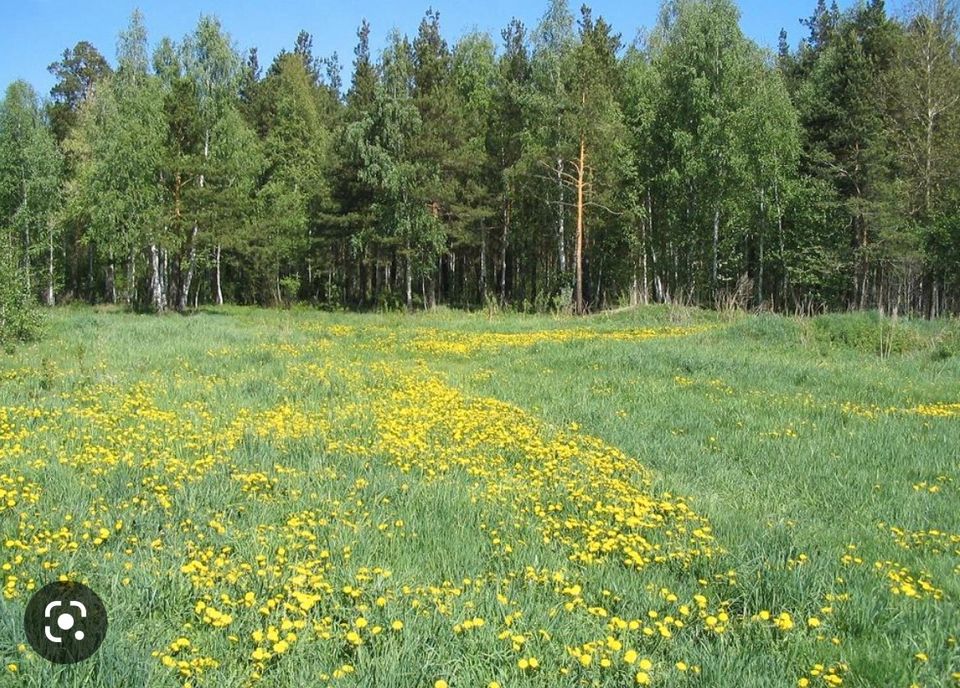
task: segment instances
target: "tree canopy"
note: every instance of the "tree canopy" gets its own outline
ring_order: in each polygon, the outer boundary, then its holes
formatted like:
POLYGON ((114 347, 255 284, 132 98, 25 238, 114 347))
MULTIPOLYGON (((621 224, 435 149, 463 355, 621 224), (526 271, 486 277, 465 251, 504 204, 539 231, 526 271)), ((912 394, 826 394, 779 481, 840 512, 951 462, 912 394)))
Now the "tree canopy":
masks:
POLYGON ((48 66, 56 82, 45 102, 23 81, 10 85, 0 106, 0 290, 19 313, 32 301, 117 301, 156 311, 230 302, 283 305, 302 300, 329 307, 479 307, 492 302, 518 309, 592 311, 624 303, 677 302, 806 312, 871 307, 930 316, 960 312, 960 26, 955 0, 917 0, 896 16, 879 0, 842 10, 818 0, 796 45, 784 30, 776 54, 746 38, 733 0, 667 0, 656 24, 632 42, 586 5, 574 12, 566 0, 549 0, 536 27, 513 19, 497 38, 475 30, 451 40, 437 11, 428 10, 413 37, 394 32, 380 52, 370 45, 370 23, 360 22, 350 76, 303 29, 264 69, 256 47, 242 53, 216 16, 202 16, 188 36, 151 41, 139 12, 120 34, 113 62, 82 40, 48 66))

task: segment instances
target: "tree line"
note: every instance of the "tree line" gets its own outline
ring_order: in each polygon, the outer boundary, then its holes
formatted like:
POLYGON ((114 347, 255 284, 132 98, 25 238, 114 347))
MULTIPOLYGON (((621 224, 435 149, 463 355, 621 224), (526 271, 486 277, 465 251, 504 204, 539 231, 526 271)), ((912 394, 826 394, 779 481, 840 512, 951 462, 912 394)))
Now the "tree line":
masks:
POLYGON ((930 317, 960 311, 960 48, 957 7, 952 0, 919 0, 901 16, 891 16, 882 0, 867 0, 844 12, 819 0, 796 48, 783 31, 778 52, 765 51, 743 35, 732 0, 667 0, 654 27, 630 43, 585 5, 575 17, 565 0, 553 0, 532 29, 515 19, 498 36, 475 32, 448 43, 437 12, 428 10, 413 38, 393 31, 379 56, 372 55, 368 22, 359 27, 349 83, 344 84, 338 56, 318 57, 305 30, 264 69, 255 48, 242 56, 216 17, 203 16, 189 36, 150 43, 139 12, 120 35, 114 66, 92 44, 81 41, 48 67, 57 82, 44 101, 22 80, 9 85, 0 107, 0 330, 32 301, 118 303, 159 312, 227 302, 272 305, 301 301, 348 308, 476 307, 494 303, 519 309, 591 311, 621 304, 671 302, 798 311, 875 308, 930 317))

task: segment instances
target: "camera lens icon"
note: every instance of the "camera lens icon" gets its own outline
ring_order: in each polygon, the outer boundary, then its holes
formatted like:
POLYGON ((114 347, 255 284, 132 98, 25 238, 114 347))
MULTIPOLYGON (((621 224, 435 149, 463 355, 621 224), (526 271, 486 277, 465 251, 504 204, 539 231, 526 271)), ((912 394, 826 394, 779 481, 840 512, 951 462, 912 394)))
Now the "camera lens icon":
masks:
POLYGON ((54 663, 67 664, 79 662, 90 657, 98 650, 106 635, 107 625, 107 614, 102 601, 96 593, 88 587, 79 583, 62 581, 48 584, 35 593, 28 603, 24 617, 24 629, 31 647, 41 656, 54 663))
MULTIPOLYGON (((55 634, 57 629, 64 632, 69 631, 75 626, 75 620, 73 615, 67 611, 56 615, 56 629, 51 629, 50 625, 44 625, 44 633, 47 639, 53 643, 63 643, 63 638, 55 634)), ((58 611, 57 607, 63 607, 64 602, 60 600, 54 600, 47 604, 43 615, 47 619, 52 619, 54 614, 58 611)), ((75 600, 69 600, 68 603, 71 608, 75 608, 79 613, 81 619, 86 618, 87 612, 86 606, 82 602, 75 600)), ((85 635, 82 630, 78 629, 72 634, 74 638, 79 641, 84 639, 85 635)))

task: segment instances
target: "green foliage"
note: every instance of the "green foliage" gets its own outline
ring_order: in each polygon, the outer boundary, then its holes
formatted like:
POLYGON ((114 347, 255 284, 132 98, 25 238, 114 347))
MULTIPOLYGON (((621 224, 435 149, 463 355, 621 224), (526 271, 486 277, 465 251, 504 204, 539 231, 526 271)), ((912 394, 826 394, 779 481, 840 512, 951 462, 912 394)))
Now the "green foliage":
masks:
POLYGON ((818 0, 796 51, 785 31, 773 56, 745 37, 734 0, 668 0, 656 25, 627 46, 616 29, 584 5, 575 19, 568 0, 549 0, 540 21, 529 30, 516 19, 504 29, 499 51, 490 35, 476 31, 448 40, 437 12, 429 9, 413 37, 393 33, 382 52, 370 45, 371 26, 361 23, 349 87, 344 95, 338 55, 320 56, 306 30, 263 71, 255 47, 242 59, 217 17, 203 15, 183 40, 160 39, 151 49, 143 16, 136 12, 119 38, 115 72, 92 44, 81 41, 53 64, 52 103, 41 109, 23 84, 16 86, 31 136, 0 152, 9 163, 0 172, 0 208, 21 240, 27 289, 44 298, 116 299, 118 283, 131 304, 178 308, 205 301, 282 303, 282 278, 299 279, 298 300, 360 307, 397 301, 479 307, 490 299, 545 311, 572 285, 577 311, 654 301, 812 313, 835 309, 879 309, 933 316, 960 310, 960 23, 953 0, 919 0, 894 18, 881 0, 870 0, 843 11, 818 0), (21 204, 27 167, 32 201, 21 204))
POLYGON ((109 75, 112 71, 104 56, 88 41, 80 41, 71 49, 64 50, 61 60, 48 65, 48 71, 57 78, 57 82, 51 89, 52 102, 49 106, 51 128, 58 141, 63 141, 75 125, 79 108, 91 92, 97 82, 109 75))
POLYGON ((23 338, 32 336, 35 317, 32 307, 37 292, 34 271, 41 256, 46 257, 45 302, 53 306, 54 296, 53 250, 60 228, 57 215, 59 211, 63 161, 42 113, 36 94, 28 84, 19 80, 9 87, 0 106, 0 251, 4 253, 0 291, 0 339, 23 338))
MULTIPOLYGON (((24 341, 38 338, 40 333, 42 321, 33 296, 26 290, 21 267, 15 261, 16 251, 10 250, 11 246, 5 240, 0 255, 0 346, 8 347, 15 341, 24 341)), ((0 235, 6 234, 0 231, 0 235)))
POLYGON ((137 59, 125 57, 118 75, 103 82, 94 97, 87 99, 81 109, 76 126, 64 145, 76 162, 77 172, 67 193, 67 214, 85 227, 83 242, 95 242, 104 250, 120 255, 135 251, 152 242, 163 243, 160 231, 164 214, 164 193, 161 174, 163 167, 165 122, 162 93, 158 81, 144 72, 133 72, 137 59))
MULTIPOLYGON (((431 193, 439 184, 440 172, 434 159, 419 156, 423 150, 418 142, 423 133, 423 120, 414 97, 414 69, 413 54, 409 41, 394 33, 383 57, 383 76, 375 94, 372 112, 349 128, 348 135, 364 165, 359 177, 378 191, 373 209, 379 217, 382 241, 393 245, 406 261, 407 307, 412 306, 412 282, 414 273, 422 274, 431 272, 446 238, 431 193)), ((422 56, 425 73, 421 88, 433 83, 438 67, 422 56)))
POLYGON ((917 326, 909 322, 884 317, 874 312, 846 315, 829 315, 819 316, 812 321, 813 329, 817 340, 831 345, 854 350, 863 353, 884 354, 901 354, 910 352, 930 345, 931 341, 928 337, 924 337, 917 326))

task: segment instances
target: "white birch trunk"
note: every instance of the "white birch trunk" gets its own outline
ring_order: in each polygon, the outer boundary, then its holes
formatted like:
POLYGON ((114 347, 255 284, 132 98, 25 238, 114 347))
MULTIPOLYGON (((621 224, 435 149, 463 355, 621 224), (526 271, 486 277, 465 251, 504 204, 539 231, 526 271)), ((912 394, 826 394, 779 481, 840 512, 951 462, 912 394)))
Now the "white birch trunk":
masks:
POLYGON ((48 227, 48 255, 47 284, 45 296, 45 304, 50 307, 55 306, 54 281, 54 252, 53 231, 52 227, 48 227))
POLYGON ((219 243, 215 249, 215 300, 217 306, 223 305, 223 299, 221 283, 221 246, 219 243))

